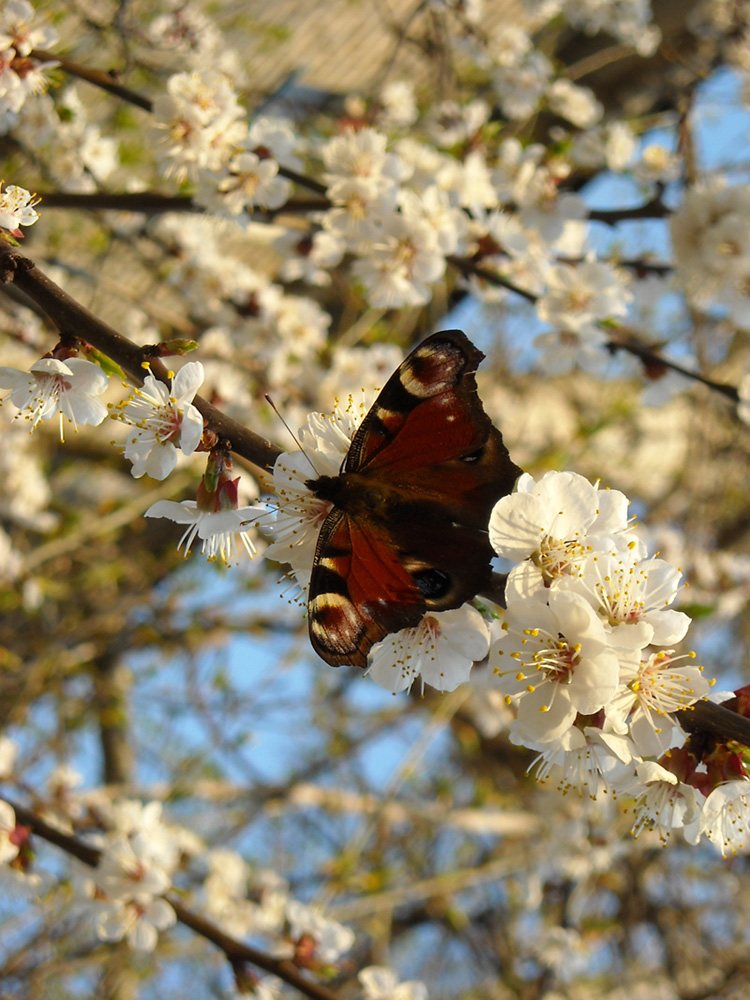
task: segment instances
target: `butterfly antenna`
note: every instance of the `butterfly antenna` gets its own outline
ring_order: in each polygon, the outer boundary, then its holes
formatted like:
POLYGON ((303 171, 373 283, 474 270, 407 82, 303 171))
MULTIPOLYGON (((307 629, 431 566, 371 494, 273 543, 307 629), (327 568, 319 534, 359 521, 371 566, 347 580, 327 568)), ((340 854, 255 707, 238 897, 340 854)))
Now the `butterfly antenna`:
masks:
POLYGON ((269 395, 265 394, 265 399, 279 419, 300 451, 304 456, 311 467, 316 477, 320 474, 319 473, 310 457, 298 438, 282 415, 269 395))

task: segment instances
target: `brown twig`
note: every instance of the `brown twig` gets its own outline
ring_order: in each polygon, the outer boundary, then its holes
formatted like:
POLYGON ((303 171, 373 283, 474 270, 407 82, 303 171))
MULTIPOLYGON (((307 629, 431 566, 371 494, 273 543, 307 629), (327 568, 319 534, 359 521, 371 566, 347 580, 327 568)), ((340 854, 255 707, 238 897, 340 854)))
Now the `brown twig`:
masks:
POLYGON ((657 352, 640 343, 635 337, 628 336, 625 331, 621 330, 610 334, 608 345, 609 350, 614 353, 619 350, 623 350, 639 358, 646 367, 666 367, 723 395, 734 403, 739 402, 739 393, 735 387, 726 383, 717 382, 683 366, 677 362, 665 358, 657 352))
POLYGON ((44 62, 56 62, 66 73, 86 81, 144 110, 151 112, 153 108, 153 102, 144 96, 132 90, 117 83, 115 73, 89 69, 59 54, 43 50, 33 49, 29 54, 31 58, 44 62))
MULTIPOLYGON (((42 309, 61 334, 85 341, 115 361, 137 385, 142 383, 147 370, 167 384, 169 380, 168 369, 148 347, 140 347, 96 317, 41 272, 31 260, 14 251, 0 252, 0 284, 12 283, 42 309)), ((201 397, 196 396, 193 402, 205 419, 209 428, 222 440, 230 442, 231 450, 262 469, 271 469, 282 449, 243 426, 201 397)))
POLYGON ((646 219, 661 219, 671 215, 674 211, 664 204, 660 196, 643 205, 627 209, 599 210, 590 210, 587 217, 591 221, 598 221, 611 226, 623 221, 646 219))
POLYGON ((170 212, 200 212, 204 210, 187 195, 164 195, 154 192, 113 193, 107 192, 37 192, 45 208, 73 208, 94 211, 104 210, 125 211, 152 215, 170 212))
MULTIPOLYGON (((739 394, 735 386, 714 381, 665 357, 657 351, 645 345, 625 332, 607 329, 608 339, 607 348, 614 353, 619 350, 625 351, 640 359, 647 368, 664 368, 674 371, 723 395, 734 403, 739 402, 739 394)), ((532 304, 537 302, 538 296, 516 285, 511 281, 467 258, 448 257, 448 261, 465 276, 473 275, 489 284, 505 288, 522 297, 532 304)))
MULTIPOLYGON (((189 212, 198 213, 206 211, 188 195, 164 195, 154 192, 117 193, 113 192, 53 192, 37 191, 45 209, 64 208, 72 208, 88 211, 112 210, 154 215, 171 212, 189 212)), ((322 210, 330 206, 328 200, 295 198, 288 201, 278 208, 265 210, 259 209, 255 210, 252 217, 260 221, 267 221, 282 215, 303 213, 322 210)))
POLYGON ((489 284, 504 288, 513 292, 533 304, 537 302, 538 296, 520 287, 496 272, 484 268, 474 260, 452 256, 448 256, 446 260, 466 277, 473 276, 485 281, 489 284))
MULTIPOLYGON (((225 933, 213 923, 185 907, 171 892, 164 897, 174 910, 178 921, 221 949, 231 963, 246 962, 280 978, 313 1000, 338 1000, 337 995, 326 987, 306 978, 294 963, 287 959, 278 959, 266 953, 243 943, 225 933)), ((2 795, 2 800, 7 802, 14 810, 17 821, 42 839, 58 847, 90 867, 96 868, 101 858, 101 851, 87 844, 73 835, 64 832, 48 823, 31 810, 2 795)))

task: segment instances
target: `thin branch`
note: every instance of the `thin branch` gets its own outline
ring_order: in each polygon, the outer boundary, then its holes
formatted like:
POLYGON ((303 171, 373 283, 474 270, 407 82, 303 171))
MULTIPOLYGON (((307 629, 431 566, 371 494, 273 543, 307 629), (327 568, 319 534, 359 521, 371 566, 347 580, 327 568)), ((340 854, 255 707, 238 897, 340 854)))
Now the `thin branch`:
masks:
MULTIPOLYGON (((739 402, 739 392, 734 386, 712 380, 664 356, 623 331, 607 329, 608 337, 607 347, 612 353, 622 349, 640 359, 647 368, 664 368, 674 371, 719 393, 735 403, 739 402)), ((524 289, 498 274, 485 268, 471 260, 465 258, 447 257, 448 261, 466 277, 473 275, 493 286, 506 288, 534 305, 538 300, 539 296, 524 289)))
POLYGON ((610 333, 609 341, 607 347, 614 353, 619 350, 623 350, 639 358, 646 367, 665 367, 701 384, 723 395, 735 404, 739 402, 739 394, 737 389, 729 384, 714 381, 690 369, 686 368, 677 362, 666 358, 657 352, 640 343, 635 337, 628 336, 624 331, 610 333))
MULTIPOLYGON (((61 334, 87 342, 116 362, 136 384, 142 384, 146 370, 169 385, 169 371, 149 347, 140 347, 96 317, 42 273, 31 260, 13 251, 0 252, 0 284, 12 283, 41 307, 61 334)), ((200 396, 196 396, 193 402, 203 416, 209 428, 222 440, 230 442, 231 450, 262 469, 271 469, 282 449, 251 431, 200 396)))
MULTIPOLYGON (((280 978, 313 1000, 339 1000, 336 993, 304 976, 296 965, 287 959, 277 959, 228 935, 213 923, 185 907, 171 892, 163 896, 174 910, 178 921, 218 947, 231 963, 248 962, 280 978)), ((19 823, 31 829, 33 833, 91 867, 96 869, 101 858, 101 852, 73 835, 65 833, 58 828, 49 824, 31 810, 2 795, 2 800, 7 802, 13 809, 19 823)))
POLYGON ((561 75, 571 80, 578 80, 587 75, 594 73, 607 66, 626 58, 630 58, 636 54, 635 48, 629 44, 613 44, 581 59, 566 69, 561 75))
POLYGON ((674 211, 664 204, 660 196, 645 204, 627 209, 601 210, 590 210, 587 217, 591 221, 598 221, 611 226, 623 221, 646 219, 660 219, 669 217, 674 211))
MULTIPOLYGON (((93 193, 77 192, 38 191, 38 195, 45 209, 64 208, 72 208, 88 211, 110 210, 131 212, 152 215, 173 212, 203 213, 207 211, 189 196, 183 195, 164 195, 154 192, 135 192, 131 193, 97 192, 93 193)), ((253 220, 263 221, 273 219, 282 215, 324 210, 331 205, 327 199, 291 199, 278 208, 266 210, 257 210, 252 213, 253 220)))
POLYGON ((43 192, 37 192, 45 209, 54 208, 73 208, 91 211, 105 210, 126 211, 151 215, 169 212, 200 212, 204 210, 187 195, 164 195, 152 192, 115 193, 105 192, 88 193, 76 192, 43 192))
POLYGON ((474 276, 494 286, 506 288, 533 304, 537 302, 538 296, 520 287, 496 272, 486 269, 471 259, 448 256, 446 261, 461 272, 465 277, 474 276))
POLYGON ((114 73, 90 69, 75 62, 59 54, 44 50, 34 49, 29 53, 29 57, 44 62, 56 62, 63 70, 71 75, 84 80, 112 94, 129 103, 149 112, 153 111, 153 102, 144 96, 117 83, 114 73))
POLYGON ((171 893, 165 897, 175 911, 178 921, 191 929, 221 949, 231 963, 248 962, 281 979, 313 1000, 339 1000, 338 995, 326 987, 305 977, 291 961, 286 959, 277 959, 261 951, 238 941, 225 933, 213 923, 183 906, 171 893))

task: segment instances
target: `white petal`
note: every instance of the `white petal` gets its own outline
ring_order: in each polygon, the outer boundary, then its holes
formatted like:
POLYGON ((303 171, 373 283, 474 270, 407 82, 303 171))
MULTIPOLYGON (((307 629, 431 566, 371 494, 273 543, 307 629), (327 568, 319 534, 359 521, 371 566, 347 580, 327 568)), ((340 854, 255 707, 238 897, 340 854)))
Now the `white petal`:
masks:
POLYGON ((154 950, 158 940, 158 934, 156 928, 149 922, 146 919, 142 918, 136 920, 135 924, 128 933, 127 938, 129 944, 135 951, 150 952, 154 950))
POLYGON ((182 416, 179 443, 180 450, 185 454, 189 455, 193 453, 199 444, 203 433, 204 425, 203 417, 194 405, 190 404, 185 404, 182 416))
POLYGON ((691 620, 687 614, 671 609, 651 611, 646 618, 653 629, 653 637, 652 642, 657 645, 672 645, 680 641, 687 633, 691 620))
POLYGON ((35 383, 35 379, 27 372, 17 369, 9 367, 0 367, 0 389, 9 389, 14 390, 27 387, 31 384, 35 383))
POLYGON ((180 524, 191 524, 200 519, 202 512, 198 511, 196 501, 184 501, 180 503, 167 500, 160 500, 151 505, 143 515, 147 517, 164 517, 180 524))
POLYGON ((518 561, 526 558, 539 549, 544 536, 547 518, 545 505, 538 497, 527 493, 515 493, 502 498, 497 502, 491 513, 489 523, 489 535, 490 543, 497 554, 506 558, 518 561))
POLYGON ((194 396, 204 381, 204 368, 200 362, 187 362, 176 374, 172 382, 171 392, 180 408, 191 402, 194 396))
POLYGON ((164 899, 158 898, 148 904, 145 910, 145 914, 149 922, 153 924, 158 930, 164 930, 172 926, 176 923, 176 913, 172 906, 164 899))
MULTIPOLYGON (((145 459, 140 476, 144 472, 154 479, 163 480, 173 471, 177 462, 177 450, 171 442, 164 442, 154 446, 145 459)), ((133 472, 134 478, 139 478, 135 473, 136 464, 134 462, 133 472)))
POLYGON ((577 713, 561 684, 549 683, 538 686, 535 691, 526 693, 520 700, 517 718, 510 730, 523 740, 527 738, 544 743, 556 741, 568 730, 574 721, 577 713))
POLYGON ((81 358, 70 358, 67 363, 68 367, 75 378, 75 390, 94 395, 98 395, 105 391, 109 383, 107 376, 99 365, 81 358))

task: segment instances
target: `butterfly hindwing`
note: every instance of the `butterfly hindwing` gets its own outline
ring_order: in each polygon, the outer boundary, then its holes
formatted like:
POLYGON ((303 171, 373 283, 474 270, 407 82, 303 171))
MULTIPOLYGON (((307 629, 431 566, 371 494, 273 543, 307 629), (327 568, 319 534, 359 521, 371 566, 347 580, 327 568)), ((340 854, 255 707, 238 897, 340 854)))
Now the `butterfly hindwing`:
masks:
POLYGON ((308 609, 309 632, 312 645, 322 658, 334 666, 346 664, 365 667, 370 647, 391 632, 418 623, 424 612, 423 597, 401 562, 393 541, 380 525, 371 526, 335 507, 326 518, 320 532, 311 579, 308 609))
POLYGON ((499 434, 479 401, 474 373, 484 355, 459 331, 447 331, 428 338, 409 355, 387 382, 355 435, 339 475, 311 480, 306 484, 319 497, 333 504, 319 534, 311 578, 308 609, 311 643, 324 660, 334 665, 349 663, 364 666, 370 646, 392 632, 417 624, 426 611, 456 608, 487 586, 490 580, 492 552, 487 535, 488 514, 498 498, 510 492, 520 471, 512 462, 499 434))

